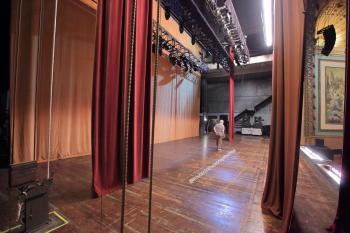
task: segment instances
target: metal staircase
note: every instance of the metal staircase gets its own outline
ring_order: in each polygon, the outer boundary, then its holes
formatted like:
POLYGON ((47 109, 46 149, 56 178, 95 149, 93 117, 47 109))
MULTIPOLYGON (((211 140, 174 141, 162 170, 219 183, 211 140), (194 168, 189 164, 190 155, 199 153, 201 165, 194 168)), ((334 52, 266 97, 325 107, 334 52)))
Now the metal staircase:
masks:
POLYGON ((242 128, 242 124, 243 118, 246 114, 247 115, 250 117, 254 116, 256 112, 263 108, 264 107, 272 102, 272 95, 271 95, 254 106, 254 109, 246 109, 244 110, 240 113, 234 117, 235 124, 235 128, 241 129, 242 128))

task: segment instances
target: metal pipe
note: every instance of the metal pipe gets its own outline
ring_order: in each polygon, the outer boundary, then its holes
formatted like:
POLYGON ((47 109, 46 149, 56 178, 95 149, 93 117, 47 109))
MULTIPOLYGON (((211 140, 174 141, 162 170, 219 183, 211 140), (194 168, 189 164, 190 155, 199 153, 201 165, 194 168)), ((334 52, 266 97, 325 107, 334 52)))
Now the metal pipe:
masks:
MULTIPOLYGON (((151 135, 150 156, 150 167, 149 165, 150 170, 149 175, 150 173, 149 193, 148 214, 148 233, 151 233, 152 208, 152 195, 153 189, 152 191, 153 181, 153 171, 154 153, 155 131, 155 124, 156 106, 157 86, 158 66, 159 54, 160 53, 156 52, 155 55, 154 73, 153 82, 153 98, 152 113, 152 117, 151 121, 152 121, 151 135)), ((159 42, 158 38, 160 27, 160 0, 157 1, 156 20, 156 41, 154 41, 155 45, 156 51, 158 51, 159 47, 159 42)))
POLYGON ((55 0, 54 13, 54 19, 53 34, 52 53, 51 59, 52 61, 51 65, 50 82, 50 87, 49 106, 49 114, 48 133, 48 148, 47 167, 47 179, 51 178, 50 177, 50 170, 51 150, 51 141, 52 121, 52 115, 53 95, 53 89, 54 73, 55 53, 56 39, 57 19, 57 10, 58 0, 55 0))

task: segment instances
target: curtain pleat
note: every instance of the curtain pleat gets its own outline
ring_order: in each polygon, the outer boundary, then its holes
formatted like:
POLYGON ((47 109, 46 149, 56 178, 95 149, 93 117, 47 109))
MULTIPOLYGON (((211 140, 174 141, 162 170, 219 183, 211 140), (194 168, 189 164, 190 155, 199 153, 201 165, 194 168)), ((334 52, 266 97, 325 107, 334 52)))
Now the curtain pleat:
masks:
POLYGON ((151 115, 150 111, 152 79, 151 78, 152 46, 152 1, 137 1, 136 10, 137 11, 136 20, 135 49, 134 78, 132 98, 130 128, 131 136, 129 140, 129 147, 130 155, 128 161, 128 182, 133 183, 138 181, 143 178, 148 177, 149 173, 150 127, 150 119, 151 115))
POLYGON ((347 23, 346 44, 346 63, 345 96, 344 122, 343 143, 342 169, 341 175, 342 173, 341 181, 339 189, 339 193, 338 206, 336 217, 333 224, 329 230, 334 233, 346 233, 350 232, 350 226, 349 222, 350 218, 350 144, 348 141, 350 137, 350 80, 349 82, 350 75, 349 65, 350 53, 349 51, 350 41, 349 29, 350 25, 350 1, 348 0, 347 3, 347 17, 346 25, 347 23))
POLYGON ((151 81, 150 77, 151 49, 150 51, 152 30, 151 13, 152 1, 136 1, 136 26, 133 64, 129 63, 132 24, 131 26, 133 0, 100 0, 98 4, 97 35, 94 77, 93 100, 92 133, 93 159, 93 188, 97 195, 103 195, 119 188, 121 183, 122 158, 125 144, 124 140, 128 95, 129 67, 133 65, 133 79, 130 106, 130 115, 128 167, 128 182, 132 183, 148 176, 149 156, 150 98, 150 89, 151 81))
MULTIPOLYGON (((22 1, 22 11, 17 10, 16 14, 21 13, 21 24, 18 32, 16 25, 12 26, 12 53, 11 62, 13 66, 11 86, 11 114, 13 153, 13 163, 20 163, 34 160, 39 161, 46 161, 48 157, 48 129, 52 51, 54 12, 54 1, 43 1, 43 6, 39 0, 33 1, 22 1), (17 36, 19 40, 17 45, 17 36)), ((91 154, 91 137, 90 133, 91 115, 92 84, 95 36, 95 13, 82 8, 79 2, 68 0, 60 0, 58 4, 57 27, 54 72, 51 144, 51 160, 67 158, 91 154)), ((12 18, 14 24, 18 23, 19 16, 14 14, 12 18)), ((19 1, 15 0, 12 5, 18 7, 19 1)))
POLYGON ((267 173, 265 186, 262 201, 262 208, 264 212, 268 212, 278 217, 283 219, 282 232, 287 232, 289 228, 293 207, 296 185, 298 169, 300 136, 301 117, 302 75, 303 44, 304 22, 304 5, 303 0, 289 1, 291 0, 275 0, 274 39, 273 64, 272 93, 273 98, 272 103, 272 122, 267 173))

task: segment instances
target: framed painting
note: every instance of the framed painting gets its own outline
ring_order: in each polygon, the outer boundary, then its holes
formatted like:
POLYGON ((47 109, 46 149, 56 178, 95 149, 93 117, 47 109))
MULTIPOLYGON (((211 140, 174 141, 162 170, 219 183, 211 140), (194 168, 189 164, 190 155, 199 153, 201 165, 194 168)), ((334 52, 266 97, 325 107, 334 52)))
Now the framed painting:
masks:
POLYGON ((344 57, 336 57, 316 56, 315 73, 315 94, 316 124, 315 131, 316 135, 325 136, 325 135, 334 136, 341 136, 343 128, 344 104, 345 71, 345 62, 344 57))

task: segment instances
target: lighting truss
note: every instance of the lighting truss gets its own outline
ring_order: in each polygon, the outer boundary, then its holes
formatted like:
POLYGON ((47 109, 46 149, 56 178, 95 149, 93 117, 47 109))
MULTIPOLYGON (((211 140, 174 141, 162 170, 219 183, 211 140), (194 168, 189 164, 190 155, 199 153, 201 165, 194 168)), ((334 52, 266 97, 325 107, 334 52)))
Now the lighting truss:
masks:
POLYGON ((205 0, 207 8, 215 18, 219 24, 223 29, 224 35, 225 33, 225 38, 229 44, 234 50, 235 54, 235 58, 237 62, 245 64, 249 62, 250 55, 249 50, 246 43, 246 38, 242 31, 238 18, 231 0, 227 0, 223 6, 219 7, 217 4, 217 0, 205 0))
MULTIPOLYGON (((194 54, 179 42, 171 35, 161 26, 159 25, 159 53, 163 55, 163 50, 167 51, 169 57, 169 61, 175 65, 181 67, 186 73, 190 73, 193 71, 197 71, 201 73, 206 73, 209 69, 207 64, 203 62, 201 58, 197 58, 194 54)), ((156 29, 156 25, 153 21, 153 45, 156 40, 156 35, 155 31, 156 29)))
POLYGON ((227 71, 229 71, 231 62, 229 54, 229 47, 233 48, 235 55, 235 60, 238 65, 248 63, 250 57, 245 38, 243 34, 232 3, 230 0, 226 2, 225 6, 220 8, 217 4, 217 0, 161 0, 161 4, 166 10, 167 16, 171 15, 192 38, 195 38, 196 42, 201 46, 207 55, 212 58, 210 62, 219 64, 227 71))
POLYGON ((212 27, 207 21, 207 17, 203 16, 200 9, 197 9, 198 5, 200 7, 204 6, 204 4, 198 4, 193 0, 161 0, 162 5, 180 25, 182 25, 189 35, 194 36, 197 43, 201 46, 205 53, 210 55, 213 59, 213 63, 218 63, 228 72, 230 68, 229 63, 230 59, 227 51, 221 42, 217 35, 213 30, 216 26, 212 27))

